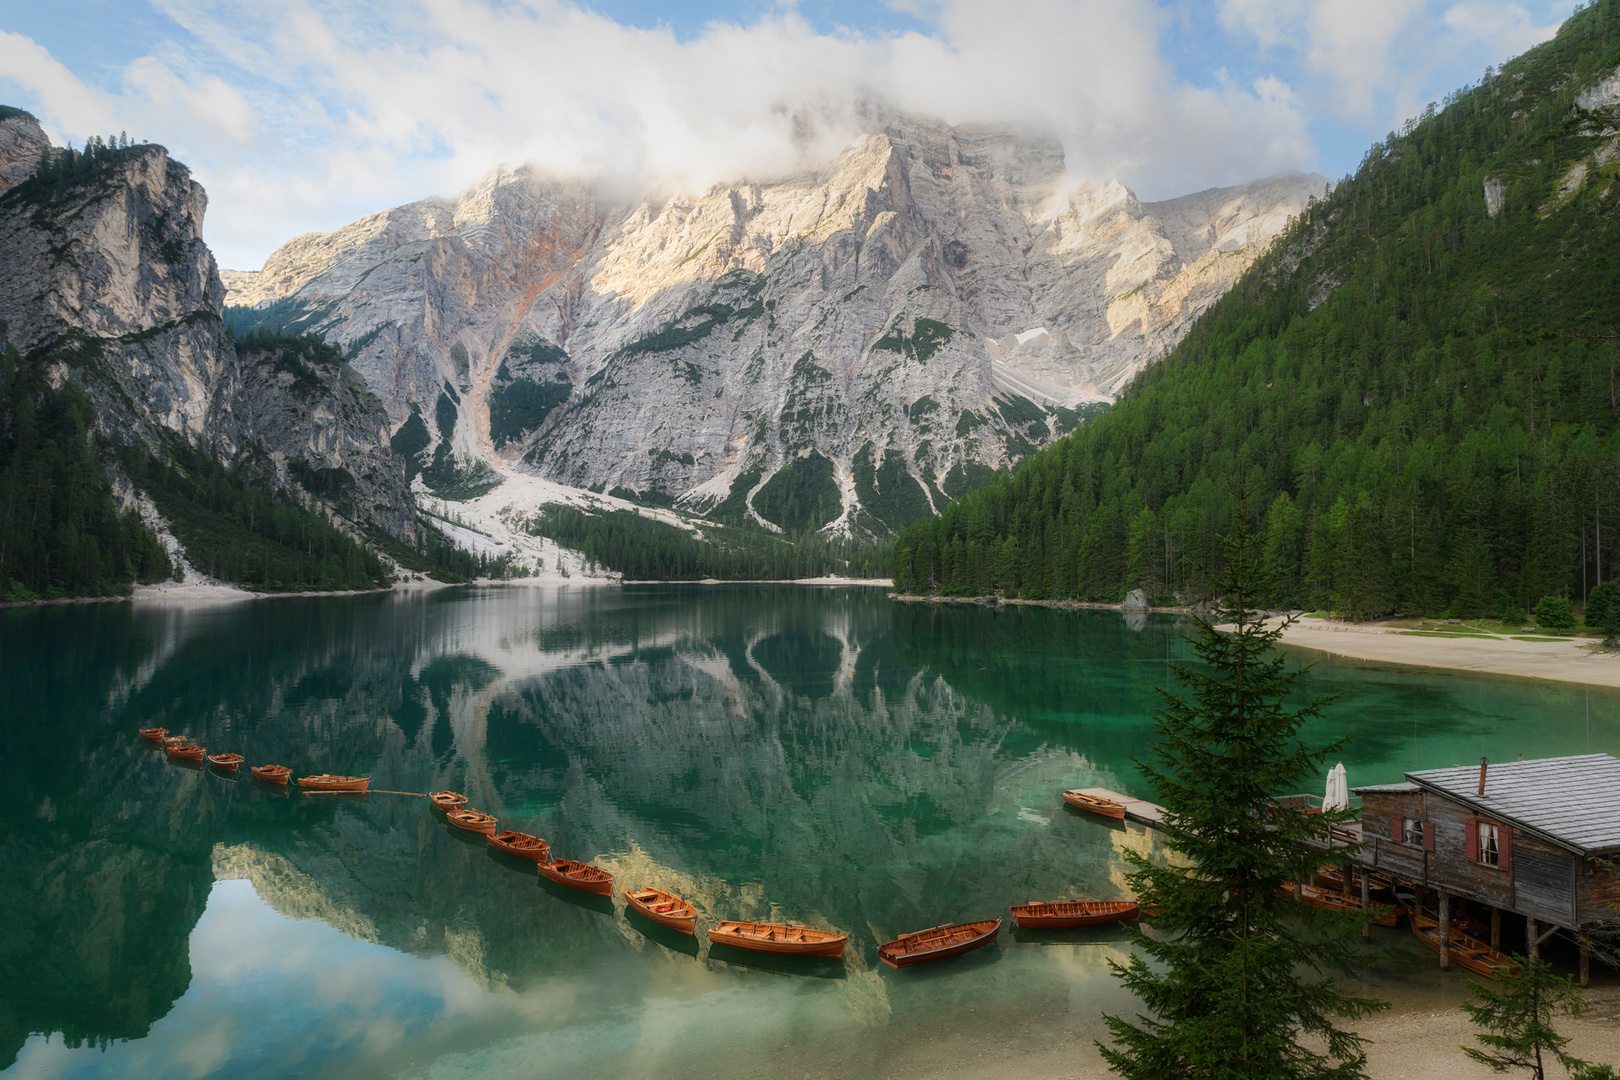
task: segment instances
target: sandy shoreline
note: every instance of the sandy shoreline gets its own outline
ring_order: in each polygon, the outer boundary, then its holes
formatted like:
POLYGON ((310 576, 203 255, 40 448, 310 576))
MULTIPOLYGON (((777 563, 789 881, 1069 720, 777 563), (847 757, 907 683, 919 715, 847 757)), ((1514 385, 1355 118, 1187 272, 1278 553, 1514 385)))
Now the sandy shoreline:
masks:
POLYGON ((1620 653, 1593 650, 1590 639, 1550 639, 1531 641, 1502 638, 1424 636, 1393 627, 1347 625, 1302 619, 1286 630, 1281 641, 1287 645, 1360 660, 1486 674, 1620 688, 1620 653))
MULTIPOLYGON (((1452 671, 1620 688, 1620 653, 1593 649, 1591 638, 1543 638, 1528 640, 1505 636, 1439 636, 1398 625, 1342 623, 1305 617, 1286 629, 1281 640, 1286 646, 1365 661, 1452 671)), ((1124 611, 1123 605, 1092 602, 921 596, 892 594, 890 598, 903 602, 951 603, 978 606, 1027 606, 1071 610, 1101 610, 1124 611)), ((1151 614, 1202 615, 1199 609, 1154 607, 1151 614)))
MULTIPOLYGON (((1482 1080, 1503 1076, 1463 1055, 1461 1045, 1475 1045, 1475 1030, 1458 1007, 1396 1000, 1390 1010, 1345 1026, 1369 1039, 1367 1074, 1373 1080, 1482 1080)), ((912 1067, 892 1072, 900 1077, 954 1076, 985 1080, 1112 1080, 1118 1075, 1109 1071, 1092 1040, 1109 1038, 1100 1023, 1040 1040, 1046 1045, 1018 1045, 1010 1040, 986 1040, 985 1051, 977 1055, 1000 1060, 964 1063, 959 1056, 953 1060, 942 1054, 911 1061, 912 1067)), ((1567 1052, 1596 1063, 1620 1063, 1620 989, 1588 990, 1589 1011, 1581 1018, 1558 1017, 1555 1028, 1572 1039, 1567 1052)), ((1459 992, 1449 996, 1460 1002, 1466 995, 1459 992)), ((1557 1067, 1549 1075, 1564 1075, 1557 1067)))

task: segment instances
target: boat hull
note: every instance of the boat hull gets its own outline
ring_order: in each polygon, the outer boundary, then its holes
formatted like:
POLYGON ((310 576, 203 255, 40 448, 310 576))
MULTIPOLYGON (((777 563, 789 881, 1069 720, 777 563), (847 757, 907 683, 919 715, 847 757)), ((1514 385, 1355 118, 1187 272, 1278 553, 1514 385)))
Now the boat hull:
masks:
POLYGON ((267 765, 268 766, 251 767, 250 772, 253 778, 262 782, 283 786, 288 784, 291 774, 291 770, 281 766, 267 765))
POLYGON ((446 813, 450 813, 463 808, 467 802, 467 798, 459 793, 448 791, 431 792, 428 796, 431 803, 438 809, 446 813))
POLYGON ((139 730, 140 738, 144 741, 155 743, 161 743, 168 734, 168 729, 164 728, 145 728, 139 730))
POLYGON ((695 936, 696 915, 691 906, 672 894, 660 890, 649 888, 626 892, 625 897, 629 907, 648 920, 686 934, 695 936))
POLYGON ((528 834, 508 831, 509 832, 492 832, 487 837, 487 842, 492 849, 509 856, 535 862, 548 862, 550 858, 550 847, 546 841, 528 834))
MULTIPOLYGON (((1493 980, 1517 972, 1518 968, 1506 955, 1482 942, 1458 931, 1453 927, 1451 931, 1449 954, 1452 961, 1472 972, 1493 980)), ((1423 915, 1413 915, 1410 920, 1412 931, 1422 942, 1438 954, 1440 950, 1439 928, 1438 921, 1423 915)))
POLYGON ((896 969, 913 967, 959 956, 982 947, 995 940, 1003 921, 999 918, 993 921, 948 925, 901 937, 878 948, 879 959, 885 964, 896 969), (917 951, 904 951, 901 947, 911 939, 944 932, 941 945, 917 951))
POLYGON ((1122 804, 1109 800, 1083 794, 1077 791, 1064 791, 1063 798, 1068 804, 1082 810, 1108 818, 1123 821, 1125 817, 1125 808, 1122 804))
POLYGON ((536 864, 540 875, 559 885, 579 891, 596 895, 611 896, 613 879, 611 873, 570 860, 553 860, 536 864))
POLYGON ((176 760, 201 763, 206 755, 206 751, 203 747, 182 743, 175 745, 166 745, 165 750, 168 755, 176 760))
POLYGON ((324 774, 319 776, 301 777, 297 782, 301 788, 314 791, 361 792, 369 790, 369 778, 331 776, 324 774))
MULTIPOLYGON (((1373 913, 1372 924, 1392 928, 1398 925, 1398 912, 1392 905, 1373 903, 1364 908, 1359 897, 1344 895, 1335 891, 1302 885, 1297 899, 1305 903, 1336 910, 1357 911, 1369 910, 1373 913)), ((1286 895, 1293 897, 1293 888, 1291 884, 1280 890, 1286 895)))
POLYGON ((1033 902, 1009 908, 1015 924, 1019 928, 1067 929, 1134 921, 1140 917, 1140 907, 1136 902, 1059 901, 1055 902, 1033 902))
POLYGON ((771 938, 739 932, 737 928, 746 924, 723 922, 707 931, 711 942, 749 951, 788 956, 827 957, 841 957, 847 942, 847 935, 835 935, 789 924, 751 924, 771 927, 781 935, 771 938), (795 941, 794 934, 804 935, 795 941))
POLYGON ((210 755, 206 758, 211 766, 222 770, 234 773, 238 771, 240 765, 244 759, 240 755, 230 754, 210 755))
POLYGON ((453 826, 464 831, 483 834, 490 836, 498 831, 498 820, 493 816, 479 811, 463 809, 447 814, 447 821, 453 826))

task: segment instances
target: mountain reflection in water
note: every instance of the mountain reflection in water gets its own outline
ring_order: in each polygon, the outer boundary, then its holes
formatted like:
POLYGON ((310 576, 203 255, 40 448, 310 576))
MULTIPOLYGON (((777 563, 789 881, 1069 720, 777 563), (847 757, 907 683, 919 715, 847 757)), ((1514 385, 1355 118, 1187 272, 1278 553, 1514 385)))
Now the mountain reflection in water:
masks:
MULTIPOLYGON (((874 591, 773 586, 475 589, 172 609, 106 605, 0 611, 0 699, 8 703, 0 760, 10 797, 0 808, 0 890, 11 918, 0 940, 0 1069, 121 1075, 277 1071, 348 1076, 481 1069, 606 1074, 633 1067, 755 1070, 762 1054, 879 1074, 883 1054, 943 1033, 952 1014, 1044 1016, 1061 1039, 1089 1039, 1099 1006, 1124 1007, 1105 966, 1122 941, 1002 943, 975 964, 943 967, 923 978, 876 971, 875 945, 903 931, 999 913, 1024 899, 1125 895, 1120 847, 1155 850, 1152 835, 1061 812, 1061 787, 1098 784, 1144 794, 1130 759, 1144 752, 1166 660, 1187 654, 1171 619, 1129 629, 1117 614, 898 605, 874 591), (134 732, 161 725, 209 747, 307 772, 356 773, 388 791, 460 790, 508 826, 548 838, 557 854, 609 868, 621 888, 656 883, 694 902, 702 915, 695 941, 626 919, 621 898, 596 903, 542 887, 533 870, 466 841, 421 799, 380 793, 363 803, 305 798, 174 766, 134 732), (700 928, 727 917, 797 921, 851 933, 845 962, 813 970, 709 948, 700 928)), ((1533 754, 1620 748, 1614 696, 1507 682, 1485 691, 1419 674, 1339 664, 1313 673, 1311 687, 1358 691, 1318 736, 1362 731, 1350 769, 1357 784, 1503 749, 1500 719, 1531 708, 1548 720, 1511 749, 1533 754)))

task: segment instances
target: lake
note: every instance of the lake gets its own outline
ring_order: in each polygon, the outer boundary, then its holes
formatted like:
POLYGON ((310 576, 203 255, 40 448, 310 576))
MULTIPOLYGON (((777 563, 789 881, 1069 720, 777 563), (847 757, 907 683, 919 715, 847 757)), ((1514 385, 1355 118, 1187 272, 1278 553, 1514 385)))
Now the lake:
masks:
MULTIPOLYGON (((0 841, 0 1070, 6 1076, 608 1076, 905 1075, 1090 1045, 1102 1011, 1129 1009, 1108 968, 1128 955, 1117 928, 1061 937, 1013 932, 963 960, 897 973, 877 964, 876 945, 904 931, 997 914, 1026 899, 1126 896, 1124 850, 1156 853, 1155 834, 1067 810, 1061 789, 1096 784, 1151 798, 1132 761, 1146 753, 1167 664, 1190 653, 1173 617, 892 603, 877 589, 739 585, 461 589, 189 607, 88 604, 0 610, 0 767, 6 780, 0 841), (623 905, 544 885, 530 866, 494 855, 410 794, 374 794, 364 801, 304 797, 174 764, 135 735, 149 725, 304 773, 360 773, 389 793, 457 789, 508 826, 548 838, 557 854, 610 868, 620 886, 659 884, 695 902, 703 917, 789 920, 851 933, 842 962, 789 962, 725 950, 626 916, 623 905)), ((1620 749, 1620 697, 1609 691, 1321 659, 1302 692, 1343 694, 1304 734, 1314 744, 1355 735, 1342 754, 1352 785, 1397 781, 1406 769, 1620 749)), ((1404 999, 1456 992, 1405 932, 1378 932, 1362 988, 1404 999)))

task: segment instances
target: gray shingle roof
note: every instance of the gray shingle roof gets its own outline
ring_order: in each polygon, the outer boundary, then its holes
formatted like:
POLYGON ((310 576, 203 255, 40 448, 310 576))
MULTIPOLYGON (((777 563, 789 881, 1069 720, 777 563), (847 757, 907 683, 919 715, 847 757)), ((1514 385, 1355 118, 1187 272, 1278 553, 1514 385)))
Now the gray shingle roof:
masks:
POLYGON ((1406 773, 1408 779, 1480 811, 1526 827, 1583 855, 1620 852, 1620 759, 1604 753, 1556 758, 1491 763, 1488 769, 1484 798, 1478 796, 1479 767, 1473 765, 1406 773))
POLYGON ((1419 784, 1408 782, 1403 783, 1361 786, 1351 789, 1353 794, 1374 793, 1410 793, 1422 790, 1419 784))

